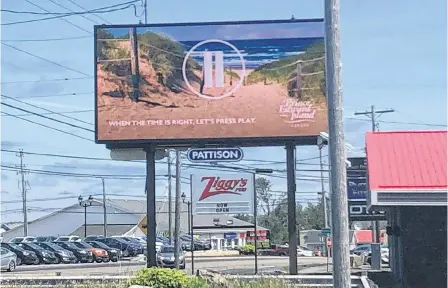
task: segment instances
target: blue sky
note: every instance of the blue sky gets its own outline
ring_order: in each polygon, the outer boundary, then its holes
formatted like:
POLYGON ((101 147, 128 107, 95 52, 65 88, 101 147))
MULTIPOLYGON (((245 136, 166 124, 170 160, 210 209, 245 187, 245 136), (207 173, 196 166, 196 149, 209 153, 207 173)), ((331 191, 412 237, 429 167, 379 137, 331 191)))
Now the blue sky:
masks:
MULTIPOLYGON (((367 117, 353 115, 354 111, 364 111, 374 104, 378 109, 395 108, 396 112, 382 115, 379 130, 441 129, 445 127, 422 125, 426 123, 446 124, 446 2, 442 0, 429 1, 423 5, 418 1, 367 0, 363 1, 341 1, 341 44, 343 67, 343 87, 346 140, 358 149, 350 155, 362 155, 361 149, 364 145, 364 133, 372 128, 367 117)), ((1 93, 58 112, 75 111, 88 111, 68 115, 93 124, 93 79, 88 77, 93 75, 93 22, 78 16, 66 18, 89 33, 58 19, 33 23, 2 27, 2 41, 18 39, 39 39, 80 37, 75 40, 31 42, 4 42, 78 71, 75 72, 35 58, 2 45, 2 82, 42 80, 37 82, 3 84, 1 93), (55 78, 70 78, 65 81, 44 81, 55 78), (37 96, 72 94, 68 96, 38 97, 37 96)), ((279 19, 323 17, 323 1, 306 0, 302 1, 280 0, 275 2, 264 0, 231 0, 211 3, 205 0, 188 1, 170 0, 149 3, 148 23, 279 19)), ((22 150, 32 152, 110 158, 106 147, 2 115, 2 149, 22 150)), ((26 175, 29 185, 28 199, 44 199, 54 197, 73 197, 65 200, 34 201, 29 203, 30 208, 59 208, 76 203, 77 195, 101 194, 101 180, 93 179, 31 174, 26 175)), ((24 161, 29 169, 71 172, 90 174, 126 174, 141 175, 145 173, 143 164, 58 158, 26 155, 24 161)), ((106 180, 107 193, 112 194, 144 196, 144 180, 106 180)), ((18 175, 14 172, 2 171, 1 202, 21 200, 17 185, 18 175)), ((245 148, 245 158, 250 160, 285 161, 284 148, 245 148)), ((138 23, 131 10, 100 15, 114 24, 138 23)), ((28 115, 28 119, 92 139, 92 133, 28 115)), ((2 1, 2 9, 42 12, 23 0, 2 1)), ((158 164, 157 196, 166 195, 166 164, 158 164)), ((76 0, 78 4, 89 9, 121 3, 117 0, 76 0)), ((296 183, 298 192, 318 192, 320 186, 318 182, 301 180, 296 183)), ((317 147, 302 147, 297 150, 297 159, 308 159, 318 156, 317 147)), ((279 178, 270 177, 274 191, 286 191, 285 173, 275 173, 279 178)), ((284 170, 286 165, 247 161, 239 164, 284 170)), ((32 19, 36 16, 2 14, 2 23, 32 19)), ((2 165, 16 165, 20 159, 13 153, 2 153, 2 165)), ((41 0, 38 5, 53 12, 66 12, 61 8, 46 0, 41 0)), ((2 221, 21 220, 21 213, 2 213, 2 221)), ((5 103, 36 112, 45 112, 4 98, 5 103)), ((316 160, 308 160, 305 165, 298 165, 298 170, 317 169, 316 160)), ((306 202, 317 197, 315 193, 298 193, 298 200, 306 202)), ((1 203, 2 211, 21 208, 20 203, 1 203)), ((91 129, 92 125, 51 115, 49 116, 91 129)), ((76 11, 81 10, 66 0, 56 0, 61 4, 76 11)), ((298 171, 305 178, 317 177, 316 172, 298 171)), ((185 167, 182 172, 184 176, 199 171, 185 167)), ((2 107, 2 112, 22 114, 12 108, 2 107)), ((46 213, 30 212, 31 220, 46 213)), ((90 19, 103 23, 98 18, 88 15, 90 19)), ((188 184, 181 187, 188 192, 188 184)))

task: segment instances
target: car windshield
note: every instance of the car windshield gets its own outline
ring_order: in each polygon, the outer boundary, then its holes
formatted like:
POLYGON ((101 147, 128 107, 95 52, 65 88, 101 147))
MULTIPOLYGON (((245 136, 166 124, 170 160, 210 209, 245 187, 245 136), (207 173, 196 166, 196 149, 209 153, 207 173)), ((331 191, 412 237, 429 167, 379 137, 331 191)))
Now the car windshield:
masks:
POLYGON ((15 238, 11 241, 14 242, 20 242, 24 240, 24 238, 22 237, 19 237, 15 238))
POLYGON ((60 246, 66 247, 70 249, 79 249, 79 247, 78 247, 72 243, 66 242, 65 242, 60 246))
POLYGON ((45 243, 45 246, 49 247, 55 250, 59 250, 63 249, 63 248, 57 245, 58 244, 50 243, 45 243))
POLYGON ((48 237, 36 237, 34 241, 39 242, 43 242, 47 241, 48 237))
POLYGON ((125 244, 129 241, 124 240, 120 238, 111 238, 114 239, 123 244, 125 244))
MULTIPOLYGON (((163 246, 160 251, 160 253, 174 253, 175 249, 173 246, 163 246)), ((181 254, 181 251, 180 252, 181 254)))
POLYGON ((19 251, 25 251, 25 249, 24 249, 20 246, 16 244, 9 244, 8 246, 7 244, 5 248, 9 248, 19 251))
POLYGON ((105 244, 104 243, 95 241, 96 242, 89 243, 94 247, 106 249, 110 248, 105 244))
POLYGON ((83 242, 76 242, 73 244, 79 247, 84 248, 88 249, 93 247, 87 243, 83 242))
POLYGON ((28 247, 32 249, 39 250, 43 250, 45 249, 35 244, 31 243, 27 243, 25 246, 24 244, 25 250, 27 246, 28 247))
POLYGON ((56 240, 61 241, 69 241, 70 238, 68 237, 60 237, 56 240))

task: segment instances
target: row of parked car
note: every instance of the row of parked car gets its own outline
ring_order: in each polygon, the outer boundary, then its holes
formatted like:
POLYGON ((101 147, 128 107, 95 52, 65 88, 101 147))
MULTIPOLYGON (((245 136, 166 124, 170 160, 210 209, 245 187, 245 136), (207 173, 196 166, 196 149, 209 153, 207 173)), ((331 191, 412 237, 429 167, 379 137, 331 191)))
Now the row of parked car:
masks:
MULTIPOLYGON (((142 254, 147 255, 147 237, 137 237, 115 236, 110 237, 96 236, 88 236, 83 239, 77 236, 47 236, 29 237, 15 237, 10 242, 1 242, 2 254, 2 269, 10 271, 15 270, 16 266, 24 264, 30 265, 45 264, 72 263, 115 262, 119 261, 122 257, 132 257, 142 254)), ((197 239, 193 239, 193 250, 208 250, 212 247, 209 242, 197 239)), ((191 251, 191 239, 189 235, 184 235, 180 237, 182 250, 187 251, 191 251)), ((170 242, 168 238, 164 237, 156 237, 156 248, 159 253, 164 246, 169 246, 170 242)))

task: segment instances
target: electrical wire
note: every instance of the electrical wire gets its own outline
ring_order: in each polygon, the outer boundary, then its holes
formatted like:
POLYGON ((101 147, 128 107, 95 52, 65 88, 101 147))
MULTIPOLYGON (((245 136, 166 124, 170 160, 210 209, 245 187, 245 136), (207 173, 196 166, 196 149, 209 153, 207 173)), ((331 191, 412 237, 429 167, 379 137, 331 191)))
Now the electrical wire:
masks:
POLYGON ((4 85, 5 84, 12 84, 31 83, 35 83, 54 82, 67 81, 78 80, 93 79, 93 76, 85 76, 87 77, 82 77, 64 78, 56 78, 50 79, 32 80, 14 81, 10 81, 0 82, 0 84, 4 85))
MULTIPOLYGON (((92 125, 93 127, 93 123, 87 122, 83 120, 73 117, 62 114, 58 112, 53 111, 27 102, 19 100, 15 98, 10 97, 3 94, 1 94, 1 96, 7 99, 9 99, 23 104, 28 105, 32 107, 46 111, 50 113, 58 115, 64 117, 68 119, 74 120, 85 124, 92 125)), ((43 114, 41 112, 39 115, 43 116, 43 114)), ((27 113, 32 115, 34 114, 32 113, 27 113)))
MULTIPOLYGON (((20 14, 45 15, 57 15, 55 16, 37 19, 27 20, 14 22, 10 22, 1 24, 3 26, 7 26, 21 24, 37 22, 55 19, 59 19, 63 20, 80 29, 91 34, 91 32, 63 18, 65 17, 76 16, 78 15, 81 16, 84 14, 101 13, 108 13, 125 10, 133 6, 134 10, 135 17, 138 17, 137 12, 137 7, 133 4, 127 4, 132 3, 138 2, 138 0, 128 2, 100 8, 95 9, 83 12, 61 13, 55 12, 51 12, 33 3, 28 0, 25 1, 42 10, 48 13, 42 13, 26 11, 2 10, 0 11, 9 13, 20 14), (107 8, 116 7, 120 6, 125 6, 119 8, 109 9, 107 8)), ((48 0, 55 4, 68 10, 71 10, 51 0, 48 0)))
POLYGON ((79 12, 79 13, 72 10, 53 0, 47 0, 54 4, 66 10, 72 12, 69 14, 75 14, 95 24, 101 24, 85 16, 84 14, 90 14, 88 10, 82 11, 84 12, 79 12))
POLYGON ((42 118, 53 121, 58 123, 63 124, 76 128, 90 132, 94 132, 93 133, 96 131, 90 129, 73 124, 63 121, 53 118, 37 113, 24 109, 8 104, 1 102, 1 106, 2 105, 24 112, 29 113, 42 118))
MULTIPOLYGON (((78 25, 66 19, 62 18, 59 19, 77 28, 82 31, 83 31, 91 35, 93 35, 93 33, 78 25)), ((29 0, 24 0, 28 3, 42 10, 42 11, 46 11, 46 12, 51 14, 52 12, 34 3, 29 0)), ((4 22, 3 26, 5 24, 4 22)))
POLYGON ((1 44, 6 46, 10 48, 23 53, 34 57, 60 67, 85 76, 92 77, 94 77, 88 74, 83 72, 69 67, 58 63, 48 59, 42 57, 32 53, 26 51, 9 44, 5 43, 2 40, 1 44))
MULTIPOLYGON (((426 126, 435 127, 441 127, 445 128, 448 127, 448 125, 444 124, 427 123, 421 122, 406 122, 394 121, 376 120, 376 122, 382 123, 395 124, 414 125, 426 126)), ((345 119, 360 121, 366 121, 371 122, 371 120, 370 119, 366 119, 350 117, 346 117, 345 119)))
POLYGON ((73 40, 84 39, 93 39, 93 36, 74 36, 76 37, 71 37, 55 38, 27 39, 2 39, 3 42, 42 42, 61 41, 73 40))
POLYGON ((1 111, 1 113, 15 118, 20 119, 24 121, 38 125, 46 128, 60 132, 65 134, 70 135, 74 137, 92 142, 96 142, 93 140, 88 138, 72 133, 59 129, 53 127, 40 123, 18 116, 7 113, 8 112, 1 111))
MULTIPOLYGON (((88 113, 94 112, 95 111, 91 109, 89 110, 79 110, 60 112, 55 112, 39 113, 42 115, 47 115, 64 114, 71 114, 88 113)), ((16 114, 13 116, 18 116, 23 117, 32 116, 34 115, 29 113, 26 113, 22 114, 16 114)), ((0 115, 4 117, 9 117, 9 115, 0 115)))
MULTIPOLYGON (((92 13, 92 15, 103 21, 108 24, 112 24, 110 25, 114 24, 112 23, 106 19, 94 13, 92 13)), ((89 10, 84 7, 80 5, 74 1, 72 0, 68 0, 69 2, 73 4, 79 8, 83 9, 83 10, 87 11, 89 10)), ((100 24, 102 24, 101 22, 100 24)))

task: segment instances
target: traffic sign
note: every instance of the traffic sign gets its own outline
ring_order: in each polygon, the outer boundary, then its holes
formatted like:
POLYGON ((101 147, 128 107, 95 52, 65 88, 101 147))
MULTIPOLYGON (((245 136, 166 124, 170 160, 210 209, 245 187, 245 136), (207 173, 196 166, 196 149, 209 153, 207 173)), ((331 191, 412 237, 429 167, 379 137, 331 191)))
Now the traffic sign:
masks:
POLYGON ((187 157, 190 162, 237 162, 243 159, 243 152, 241 148, 192 148, 187 151, 187 157))
POLYGON ((147 226, 146 224, 147 220, 147 216, 144 216, 142 220, 139 222, 138 226, 145 235, 147 235, 147 226))
POLYGON ((321 233, 322 235, 326 235, 327 237, 331 235, 331 229, 329 228, 323 228, 322 230, 321 228, 321 233))

